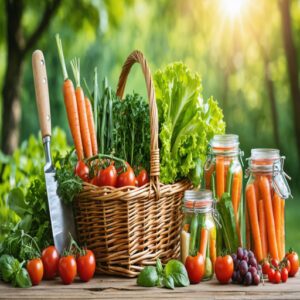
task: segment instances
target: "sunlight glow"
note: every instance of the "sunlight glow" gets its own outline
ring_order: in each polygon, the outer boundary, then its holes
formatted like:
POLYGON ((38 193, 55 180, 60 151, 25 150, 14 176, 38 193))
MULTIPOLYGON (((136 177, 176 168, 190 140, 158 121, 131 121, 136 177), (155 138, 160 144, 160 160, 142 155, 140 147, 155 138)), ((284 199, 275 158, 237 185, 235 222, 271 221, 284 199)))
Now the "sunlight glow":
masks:
POLYGON ((247 0, 221 0, 222 9, 226 15, 230 17, 230 18, 234 18, 238 16, 241 12, 244 7, 247 0))

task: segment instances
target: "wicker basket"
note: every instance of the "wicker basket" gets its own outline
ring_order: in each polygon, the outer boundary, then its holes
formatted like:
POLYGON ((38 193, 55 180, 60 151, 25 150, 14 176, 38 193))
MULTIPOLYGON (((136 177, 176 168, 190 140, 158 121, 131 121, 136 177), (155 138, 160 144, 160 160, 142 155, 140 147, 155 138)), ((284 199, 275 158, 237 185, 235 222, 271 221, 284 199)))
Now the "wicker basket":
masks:
POLYGON ((192 186, 189 181, 181 181, 171 185, 165 185, 159 182, 158 119, 155 92, 149 67, 142 53, 134 50, 129 56, 123 66, 117 89, 117 95, 122 99, 128 75, 133 64, 140 63, 145 79, 150 110, 151 143, 150 154, 150 183, 142 187, 121 188, 98 187, 84 182, 83 190, 75 201, 75 211, 78 239, 95 253, 97 263, 96 272, 131 277, 137 276, 142 267, 146 265, 153 265, 158 257, 164 262, 171 258, 177 258, 179 254, 180 225, 182 220, 181 207, 181 201, 184 191, 192 186))

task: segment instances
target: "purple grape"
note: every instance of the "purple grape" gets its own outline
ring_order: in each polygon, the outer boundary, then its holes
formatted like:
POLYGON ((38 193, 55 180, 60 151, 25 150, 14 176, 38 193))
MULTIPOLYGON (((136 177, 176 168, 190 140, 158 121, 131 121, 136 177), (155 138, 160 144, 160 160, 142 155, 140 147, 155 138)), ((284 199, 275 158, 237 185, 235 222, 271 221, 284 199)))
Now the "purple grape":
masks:
POLYGON ((247 249, 244 249, 243 251, 243 255, 246 256, 248 256, 248 252, 247 249))
POLYGON ((248 262, 248 256, 244 255, 243 258, 244 261, 248 262))
POLYGON ((257 262, 255 258, 251 258, 250 260, 249 258, 249 265, 253 266, 257 268, 257 262))
POLYGON ((257 269, 255 267, 251 266, 248 268, 248 272, 250 272, 252 276, 252 277, 257 274, 257 269))
POLYGON ((252 284, 252 276, 250 272, 247 272, 244 279, 244 283, 247 287, 248 286, 252 284))
POLYGON ((254 258, 255 257, 253 252, 250 250, 249 249, 248 255, 249 259, 252 258, 254 258))
POLYGON ((259 285, 260 281, 260 276, 257 274, 256 273, 253 277, 253 284, 255 285, 259 285))
POLYGON ((234 284, 237 280, 237 271, 234 271, 232 275, 232 281, 234 284))
POLYGON ((240 246, 237 251, 237 258, 241 260, 242 260, 242 259, 244 255, 243 250, 240 246))
POLYGON ((243 260, 243 261, 240 262, 239 266, 239 270, 242 276, 246 276, 245 275, 248 271, 248 267, 247 262, 243 260))
POLYGON ((233 260, 233 261, 237 259, 237 256, 234 252, 231 256, 233 260))
POLYGON ((239 271, 237 271, 237 276, 236 280, 237 278, 237 283, 240 284, 242 284, 243 280, 243 275, 242 277, 239 271))
POLYGON ((238 270, 239 268, 240 260, 239 259, 235 259, 234 262, 234 270, 238 270))

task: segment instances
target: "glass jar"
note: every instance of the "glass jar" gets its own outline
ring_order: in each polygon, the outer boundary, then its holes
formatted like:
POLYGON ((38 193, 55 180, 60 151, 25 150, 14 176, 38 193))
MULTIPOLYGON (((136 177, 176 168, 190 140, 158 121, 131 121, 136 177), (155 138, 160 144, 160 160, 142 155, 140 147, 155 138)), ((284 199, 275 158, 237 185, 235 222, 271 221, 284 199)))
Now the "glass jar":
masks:
POLYGON ((217 256, 216 249, 216 226, 214 218, 214 201, 212 197, 212 192, 209 190, 188 190, 184 192, 183 207, 184 216, 181 232, 181 260, 184 264, 188 255, 195 256, 199 251, 205 259, 205 272, 203 280, 210 280, 213 276, 214 264, 217 256))
MULTIPOLYGON (((243 198, 242 194, 243 180, 242 159, 243 153, 239 148, 239 139, 238 135, 228 134, 222 135, 215 135, 210 142, 210 148, 204 168, 205 187, 212 190, 214 198, 219 202, 224 196, 227 200, 230 197, 232 204, 232 208, 235 220, 235 230, 234 234, 238 241, 238 245, 242 247, 243 243, 242 239, 244 236, 245 226, 242 221, 244 220, 243 215, 244 211, 243 206, 243 198)), ((226 243, 225 238, 226 225, 222 224, 223 229, 218 230, 218 256, 223 249, 226 248, 231 251, 235 252, 237 250, 227 245, 230 241, 226 243)))
POLYGON ((282 260, 285 254, 285 201, 291 194, 289 186, 286 180, 287 176, 283 170, 284 160, 285 158, 281 156, 279 150, 275 149, 252 149, 247 172, 249 178, 246 187, 246 244, 248 248, 254 251, 258 261, 262 260, 270 255, 273 258, 282 260))

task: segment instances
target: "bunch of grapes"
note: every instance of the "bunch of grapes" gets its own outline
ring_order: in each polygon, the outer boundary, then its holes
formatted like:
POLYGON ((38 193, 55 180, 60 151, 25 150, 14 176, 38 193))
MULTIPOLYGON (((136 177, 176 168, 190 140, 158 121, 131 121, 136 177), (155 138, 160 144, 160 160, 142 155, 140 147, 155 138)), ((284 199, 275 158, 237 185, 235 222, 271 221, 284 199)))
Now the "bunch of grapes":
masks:
POLYGON ((261 266, 258 264, 254 254, 251 250, 247 250, 239 247, 236 254, 235 253, 231 255, 234 263, 234 271, 232 277, 232 282, 234 283, 243 284, 247 286, 251 285, 251 284, 255 285, 259 285, 261 280, 262 276, 261 266))

